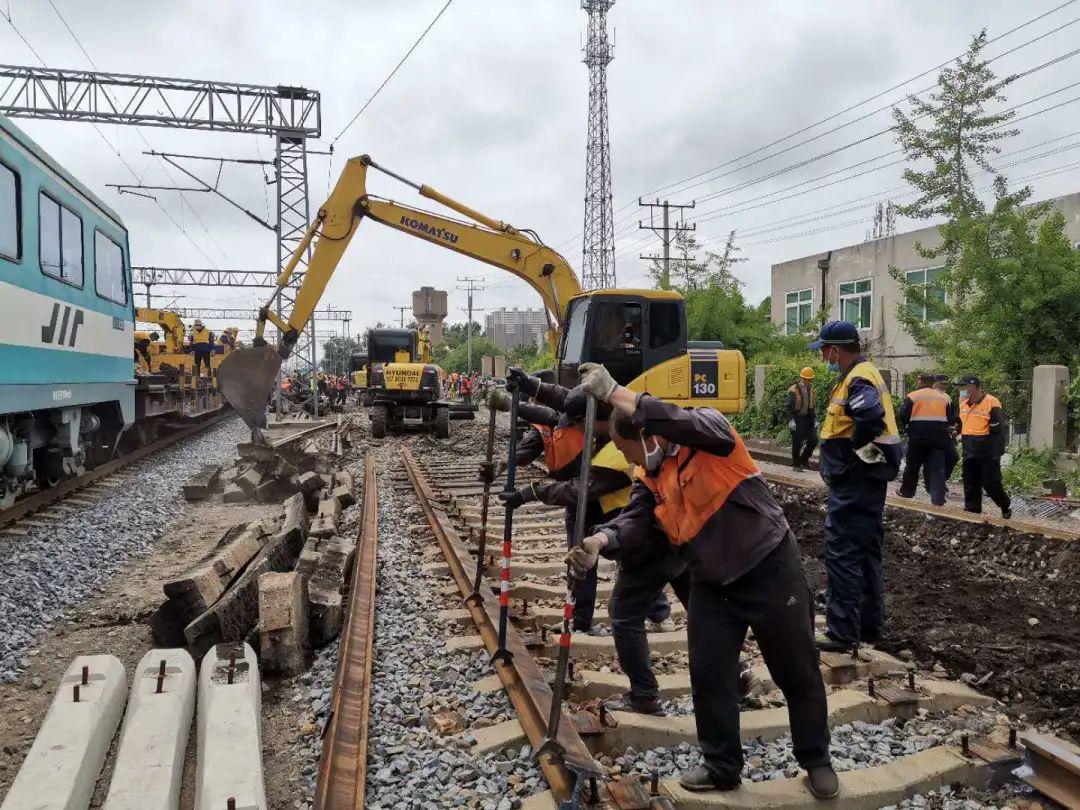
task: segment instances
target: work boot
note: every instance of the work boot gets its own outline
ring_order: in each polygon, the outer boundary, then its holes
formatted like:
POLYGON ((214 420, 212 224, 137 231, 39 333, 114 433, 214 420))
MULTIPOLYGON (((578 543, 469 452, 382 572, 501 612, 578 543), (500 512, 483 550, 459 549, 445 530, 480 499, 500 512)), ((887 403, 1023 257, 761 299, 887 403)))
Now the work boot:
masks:
POLYGON ((646 699, 635 699, 628 692, 616 700, 605 703, 606 709, 613 711, 623 711, 656 716, 664 716, 665 714, 659 699, 655 697, 646 699))
POLYGON ((1013 514, 1011 508, 1002 509, 1002 518, 1007 520, 1012 518, 1013 514))
POLYGON ((814 797, 820 800, 827 800, 835 798, 839 793, 839 783, 837 775, 831 765, 823 765, 809 768, 807 772, 807 785, 814 797))
POLYGON ((674 622, 670 617, 659 621, 649 620, 649 629, 653 632, 673 632, 677 629, 674 622))
POLYGON ((817 634, 815 637, 815 643, 819 650, 829 652, 848 652, 853 648, 853 643, 834 639, 826 634, 817 634))
POLYGON ((704 765, 700 765, 680 776, 679 783, 684 789, 694 792, 719 791, 729 791, 738 789, 741 784, 741 779, 737 774, 717 782, 712 775, 704 765))

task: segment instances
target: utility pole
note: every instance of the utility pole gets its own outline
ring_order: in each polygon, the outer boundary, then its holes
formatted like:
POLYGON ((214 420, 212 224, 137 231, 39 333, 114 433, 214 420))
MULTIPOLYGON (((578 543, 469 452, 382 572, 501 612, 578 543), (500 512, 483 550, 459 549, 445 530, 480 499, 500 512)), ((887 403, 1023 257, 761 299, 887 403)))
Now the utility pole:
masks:
POLYGON ((582 282, 584 290, 616 287, 613 211, 611 183, 611 164, 606 77, 607 67, 614 58, 614 48, 607 31, 606 17, 615 0, 581 0, 581 7, 588 14, 587 32, 583 61, 589 71, 589 81, 583 239, 582 282))
MULTIPOLYGON (((458 277, 457 280, 466 286, 457 285, 457 289, 462 290, 467 292, 467 307, 463 310, 467 312, 466 334, 467 352, 467 363, 468 373, 472 374, 472 355, 471 346, 473 314, 474 310, 473 296, 474 292, 483 291, 484 287, 476 284, 483 279, 477 277, 458 277)), ((476 311, 483 311, 483 308, 476 308, 476 311)))
POLYGON ((400 306, 394 307, 399 313, 399 328, 404 328, 404 312, 411 308, 408 306, 400 306))
POLYGON ((639 221, 639 229, 652 230, 662 241, 662 255, 639 255, 639 258, 653 260, 662 262, 661 289, 670 289, 670 247, 675 235, 680 232, 696 230, 696 224, 686 225, 681 212, 695 208, 696 201, 686 204, 671 204, 667 199, 661 203, 658 199, 652 203, 644 203, 639 197, 639 206, 649 209, 650 221, 647 226, 643 221, 639 221), (676 209, 679 219, 673 226, 670 220, 671 209, 676 209), (662 224, 658 227, 655 221, 657 208, 662 210, 662 224))

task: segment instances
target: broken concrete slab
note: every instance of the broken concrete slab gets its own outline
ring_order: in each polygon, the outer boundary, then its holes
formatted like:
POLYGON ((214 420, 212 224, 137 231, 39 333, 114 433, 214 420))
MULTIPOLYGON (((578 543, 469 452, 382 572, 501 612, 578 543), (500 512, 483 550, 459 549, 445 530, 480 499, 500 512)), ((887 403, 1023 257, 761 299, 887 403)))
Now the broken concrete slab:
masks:
POLYGON ((220 489, 222 467, 218 465, 203 465, 198 473, 192 476, 183 486, 183 495, 187 501, 202 501, 220 489))
POLYGON ((249 497, 236 483, 229 483, 224 487, 223 496, 224 503, 237 503, 246 501, 249 497))
POLYGON ((309 471, 303 473, 298 476, 297 481, 301 492, 307 494, 322 488, 326 484, 319 474, 313 471, 309 471))
POLYGON ((294 572, 266 572, 259 577, 258 590, 260 650, 259 655, 265 669, 288 675, 296 674, 306 669, 310 662, 310 649, 308 625, 308 605, 307 582, 301 574, 294 572))

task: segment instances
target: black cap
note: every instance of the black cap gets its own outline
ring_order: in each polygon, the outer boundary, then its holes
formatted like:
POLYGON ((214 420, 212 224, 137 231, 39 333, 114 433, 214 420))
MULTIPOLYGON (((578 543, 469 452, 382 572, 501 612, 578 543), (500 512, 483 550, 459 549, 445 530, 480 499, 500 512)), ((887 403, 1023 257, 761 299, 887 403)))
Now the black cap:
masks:
MULTIPOLYGON (((577 386, 568 393, 563 406, 563 411, 569 419, 576 421, 584 420, 587 402, 589 396, 581 386, 577 386)), ((597 401, 596 417, 600 420, 606 420, 610 417, 612 408, 608 403, 597 401)))
POLYGON ((949 375, 945 374, 938 374, 934 376, 934 382, 943 382, 948 383, 950 380, 949 375))
POLYGON ((981 386, 980 380, 975 374, 961 375, 955 384, 959 386, 970 385, 981 386))
POLYGON ((809 345, 809 349, 816 350, 828 345, 841 345, 858 344, 860 339, 857 327, 852 323, 845 321, 830 321, 823 325, 820 331, 818 339, 809 345))

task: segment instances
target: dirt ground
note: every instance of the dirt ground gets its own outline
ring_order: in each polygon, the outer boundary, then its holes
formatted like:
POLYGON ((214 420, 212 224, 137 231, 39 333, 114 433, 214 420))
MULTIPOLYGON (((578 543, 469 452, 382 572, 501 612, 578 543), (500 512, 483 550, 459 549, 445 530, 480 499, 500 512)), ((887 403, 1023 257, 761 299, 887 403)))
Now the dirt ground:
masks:
MULTIPOLYGON (((1057 540, 988 525, 929 517, 910 510, 891 508, 886 510, 886 649, 896 655, 908 650, 922 668, 947 672, 1004 701, 1010 714, 1023 722, 1042 724, 1071 738, 1080 740, 1080 545, 1077 541, 1057 540)), ((820 592, 826 583, 823 563, 824 492, 776 486, 803 552, 811 587, 820 592)))
MULTIPOLYGON (((0 796, 5 795, 32 743, 61 678, 72 658, 81 654, 113 654, 121 660, 130 678, 139 659, 154 646, 149 623, 152 612, 164 601, 162 583, 186 570, 210 551, 227 526, 279 514, 280 505, 190 505, 158 542, 155 553, 131 562, 116 574, 96 597, 78 606, 34 647, 25 654, 31 664, 15 683, 0 684, 0 796)), ((195 732, 192 725, 181 808, 193 808, 195 732)), ((111 775, 118 734, 90 806, 99 807, 104 801, 111 775)), ((271 757, 266 760, 268 785, 290 779, 287 774, 278 773, 289 765, 271 757)), ((277 722, 264 723, 264 745, 276 746, 277 722)))

